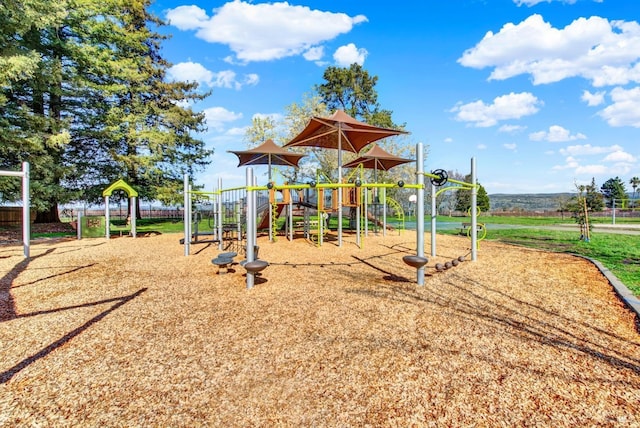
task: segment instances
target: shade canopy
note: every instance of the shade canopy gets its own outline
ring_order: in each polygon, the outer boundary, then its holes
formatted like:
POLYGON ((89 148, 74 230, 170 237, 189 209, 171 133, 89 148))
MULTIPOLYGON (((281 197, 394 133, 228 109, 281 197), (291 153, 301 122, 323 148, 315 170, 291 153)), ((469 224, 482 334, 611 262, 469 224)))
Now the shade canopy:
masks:
POLYGON ((342 166, 349 168, 356 167, 360 165, 365 168, 370 169, 387 171, 396 166, 406 163, 412 162, 415 160, 398 157, 386 151, 376 144, 374 144, 371 149, 356 159, 342 166))
POLYGON ((277 145, 270 139, 268 139, 257 147, 244 151, 228 151, 238 156, 239 160, 239 166, 252 165, 283 165, 297 167, 300 159, 306 155, 293 153, 277 145))
MULTIPOLYGON (((295 137, 283 147, 304 146, 332 149, 338 149, 338 182, 342 183, 342 150, 357 153, 369 144, 383 138, 406 133, 405 131, 379 127, 361 122, 350 116, 342 110, 338 110, 328 118, 312 117, 306 127, 295 137)), ((342 244, 342 187, 338 187, 338 246, 342 244)))
POLYGON ((283 147, 304 146, 344 150, 357 153, 370 143, 386 137, 407 133, 405 131, 374 126, 361 122, 350 116, 341 110, 337 110, 335 113, 328 117, 312 117, 306 127, 295 137, 283 147))
POLYGON ((272 179, 271 165, 280 165, 298 167, 298 163, 304 154, 293 153, 277 145, 270 139, 269 139, 258 146, 252 149, 244 151, 228 151, 238 156, 239 160, 239 166, 252 165, 268 165, 268 180, 272 179))

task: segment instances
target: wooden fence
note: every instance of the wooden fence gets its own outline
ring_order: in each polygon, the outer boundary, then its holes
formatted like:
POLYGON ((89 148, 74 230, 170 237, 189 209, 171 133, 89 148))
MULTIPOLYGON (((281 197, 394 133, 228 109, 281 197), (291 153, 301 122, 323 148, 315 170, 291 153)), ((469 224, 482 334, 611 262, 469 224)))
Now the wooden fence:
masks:
MULTIPOLYGON (((11 225, 18 225, 22 223, 22 207, 0 207, 0 225, 4 226, 11 225)), ((36 214, 35 210, 31 210, 30 215, 31 223, 33 223, 35 219, 36 214)))

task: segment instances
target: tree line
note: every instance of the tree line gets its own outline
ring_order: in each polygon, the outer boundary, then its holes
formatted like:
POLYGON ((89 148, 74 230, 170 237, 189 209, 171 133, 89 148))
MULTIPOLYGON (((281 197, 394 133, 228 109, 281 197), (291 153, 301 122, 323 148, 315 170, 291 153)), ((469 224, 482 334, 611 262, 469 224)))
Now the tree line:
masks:
POLYGON ((588 211, 596 212, 601 211, 606 208, 629 209, 638 207, 637 198, 637 191, 640 185, 640 179, 636 177, 631 178, 629 182, 633 190, 630 197, 625 184, 623 180, 616 176, 607 180, 598 188, 594 177, 589 184, 576 185, 577 194, 568 200, 560 201, 559 211, 564 211, 573 212, 580 209, 577 207, 585 204, 588 211))
MULTIPOLYGON (((199 91, 196 83, 169 82, 165 76, 170 65, 160 54, 161 43, 166 38, 153 30, 166 24, 149 12, 150 0, 127 2, 112 0, 34 0, 28 1, 5 0, 0 10, 0 169, 17 169, 24 160, 31 163, 31 202, 38 212, 36 222, 58 221, 58 204, 76 200, 99 202, 103 189, 120 177, 138 190, 141 198, 172 202, 179 191, 183 174, 191 173, 207 165, 212 153, 196 135, 206 130, 204 114, 192 111, 191 105, 209 95, 199 91)), ((0 180, 0 195, 7 200, 15 199, 20 185, 14 180, 0 180)))

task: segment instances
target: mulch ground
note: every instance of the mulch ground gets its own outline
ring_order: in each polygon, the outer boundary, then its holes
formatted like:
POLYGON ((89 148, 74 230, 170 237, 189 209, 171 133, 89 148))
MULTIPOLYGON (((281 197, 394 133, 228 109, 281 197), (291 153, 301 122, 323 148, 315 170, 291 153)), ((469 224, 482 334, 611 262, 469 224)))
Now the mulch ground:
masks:
POLYGON ((220 251, 211 244, 196 244, 187 258, 176 234, 132 238, 37 241, 31 245, 31 260, 23 260, 21 245, 0 245, 0 426, 166 427, 233 426, 640 426, 640 340, 634 315, 620 302, 602 273, 585 259, 482 241, 477 262, 466 261, 444 272, 436 272, 434 266, 470 252, 468 238, 437 236, 438 257, 428 261, 424 288, 416 285, 416 271, 402 262, 402 256, 415 252, 415 234, 408 232, 366 238, 359 249, 348 235, 340 248, 330 241, 319 248, 300 238, 290 242, 281 236, 274 244, 260 237, 260 257, 270 263, 248 291, 243 268, 237 264, 221 276, 211 261, 220 251))

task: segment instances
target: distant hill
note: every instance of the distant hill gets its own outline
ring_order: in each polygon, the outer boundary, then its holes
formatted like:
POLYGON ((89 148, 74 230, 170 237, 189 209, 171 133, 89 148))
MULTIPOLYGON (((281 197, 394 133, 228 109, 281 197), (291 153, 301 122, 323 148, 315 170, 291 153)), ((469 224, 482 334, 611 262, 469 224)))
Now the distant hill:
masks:
POLYGON ((504 211, 520 210, 529 211, 555 211, 559 209, 560 205, 560 201, 565 201, 576 195, 575 193, 567 193, 516 194, 489 194, 491 210, 504 211))

